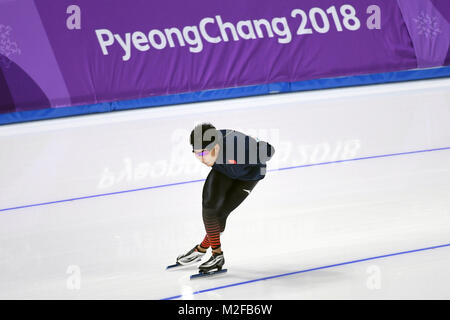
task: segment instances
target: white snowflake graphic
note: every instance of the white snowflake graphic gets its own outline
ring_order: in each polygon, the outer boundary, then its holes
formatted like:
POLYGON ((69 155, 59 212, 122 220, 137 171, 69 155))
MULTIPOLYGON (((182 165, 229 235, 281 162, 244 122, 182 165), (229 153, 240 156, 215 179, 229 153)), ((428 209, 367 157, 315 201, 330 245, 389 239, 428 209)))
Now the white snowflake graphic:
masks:
POLYGON ((436 16, 431 16, 422 11, 416 19, 413 19, 416 24, 417 29, 419 35, 423 35, 428 39, 434 39, 438 34, 442 32, 441 28, 440 30, 440 25, 436 16))
POLYGON ((11 32, 12 30, 11 26, 7 26, 0 24, 0 65, 8 69, 11 63, 9 59, 12 55, 17 54, 21 54, 21 51, 16 42, 11 40, 11 32))

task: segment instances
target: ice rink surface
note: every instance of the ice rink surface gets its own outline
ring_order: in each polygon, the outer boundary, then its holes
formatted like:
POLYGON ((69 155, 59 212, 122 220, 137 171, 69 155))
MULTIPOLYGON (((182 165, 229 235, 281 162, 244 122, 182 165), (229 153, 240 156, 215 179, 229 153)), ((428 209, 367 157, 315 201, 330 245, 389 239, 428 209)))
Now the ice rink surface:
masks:
POLYGON ((0 299, 450 299, 450 78, 400 83, 284 94, 136 110, 2 126, 0 133, 0 299), (214 278, 190 280, 189 276, 197 271, 195 266, 167 272, 164 267, 173 263, 177 255, 188 250, 203 239, 204 233, 201 216, 201 190, 209 169, 193 157, 188 140, 189 134, 196 123, 210 121, 218 128, 235 129, 270 142, 277 150, 268 166, 268 173, 251 194, 230 216, 222 241, 228 273, 214 278))

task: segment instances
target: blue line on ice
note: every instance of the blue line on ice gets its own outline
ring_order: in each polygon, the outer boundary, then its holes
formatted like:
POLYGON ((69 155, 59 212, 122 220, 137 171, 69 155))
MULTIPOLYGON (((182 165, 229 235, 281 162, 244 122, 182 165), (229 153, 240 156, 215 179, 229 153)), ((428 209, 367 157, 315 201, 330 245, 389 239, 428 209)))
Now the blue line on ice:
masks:
MULTIPOLYGON (((32 207, 48 205, 60 203, 65 202, 74 201, 92 198, 115 195, 120 194, 126 193, 146 190, 158 188, 169 187, 183 184, 194 183, 198 182, 205 181, 205 179, 200 179, 198 180, 194 180, 160 185, 140 188, 107 193, 79 197, 53 201, 20 206, 1 209, 0 208, 0 212, 27 208, 32 207)), ((318 163, 301 165, 275 169, 266 171, 279 171, 307 167, 323 165, 346 162, 364 160, 387 157, 404 155, 438 151, 449 150, 450 147, 442 147, 444 148, 439 148, 406 152, 389 154, 371 156, 333 161, 318 163)))
MULTIPOLYGON (((406 251, 394 253, 378 256, 356 260, 339 263, 331 265, 324 266, 303 270, 287 273, 260 278, 247 281, 234 283, 222 286, 197 291, 193 293, 194 295, 217 290, 243 285, 256 282, 278 278, 292 275, 314 271, 324 269, 330 268, 356 263, 362 262, 370 260, 379 259, 399 255, 428 250, 436 249, 445 247, 450 246, 450 243, 446 244, 418 249, 406 251)), ((177 299, 182 297, 182 295, 173 296, 161 299, 162 300, 170 300, 177 299)))

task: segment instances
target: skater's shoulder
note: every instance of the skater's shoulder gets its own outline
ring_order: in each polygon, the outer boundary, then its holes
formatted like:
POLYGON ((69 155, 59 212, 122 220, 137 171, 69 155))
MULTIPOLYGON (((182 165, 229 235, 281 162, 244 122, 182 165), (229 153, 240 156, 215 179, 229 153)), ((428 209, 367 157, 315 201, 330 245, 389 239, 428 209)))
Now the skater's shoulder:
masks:
POLYGON ((228 137, 236 135, 234 134, 238 134, 240 133, 235 130, 231 129, 221 129, 217 130, 219 131, 223 139, 226 139, 228 137))
POLYGON ((226 134, 226 135, 231 133, 236 131, 232 129, 220 129, 217 131, 219 131, 224 134, 226 134))
POLYGON ((219 131, 221 132, 224 138, 228 137, 229 136, 237 137, 241 136, 243 137, 248 136, 244 133, 233 129, 220 129, 219 131))

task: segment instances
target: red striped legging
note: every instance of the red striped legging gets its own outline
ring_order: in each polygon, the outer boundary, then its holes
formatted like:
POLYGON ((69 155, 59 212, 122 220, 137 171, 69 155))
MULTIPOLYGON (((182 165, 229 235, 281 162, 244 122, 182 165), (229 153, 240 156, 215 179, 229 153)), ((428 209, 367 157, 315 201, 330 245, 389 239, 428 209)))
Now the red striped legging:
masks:
POLYGON ((206 248, 212 247, 214 249, 221 247, 220 238, 220 233, 225 230, 226 222, 229 214, 242 203, 244 199, 248 196, 259 180, 253 181, 246 181, 233 179, 213 169, 212 169, 208 175, 203 188, 202 201, 202 215, 206 231, 206 235, 201 243, 201 247, 206 248))

